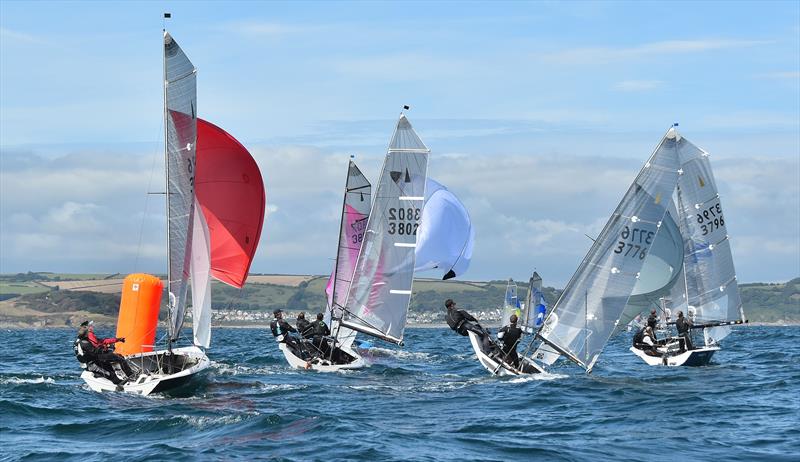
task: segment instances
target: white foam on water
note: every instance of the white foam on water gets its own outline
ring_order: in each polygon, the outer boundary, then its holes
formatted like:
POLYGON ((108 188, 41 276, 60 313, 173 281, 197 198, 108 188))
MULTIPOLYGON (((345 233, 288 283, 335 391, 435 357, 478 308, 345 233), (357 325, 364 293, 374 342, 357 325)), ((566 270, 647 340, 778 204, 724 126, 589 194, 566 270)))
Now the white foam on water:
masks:
POLYGON ((367 350, 371 355, 381 357, 393 357, 401 359, 429 360, 433 358, 433 355, 423 352, 415 352, 407 350, 398 349, 398 350, 379 347, 373 347, 367 350))
POLYGON ((54 384, 55 380, 52 378, 43 376, 38 378, 22 378, 14 377, 4 378, 0 379, 0 384, 42 384, 40 383, 54 384))
POLYGON ((257 413, 244 413, 246 414, 229 415, 212 417, 206 416, 199 416, 179 415, 177 417, 186 421, 191 426, 199 430, 205 429, 210 426, 222 425, 226 425, 240 422, 247 417, 251 415, 257 415, 257 413))
POLYGON ((567 378, 569 375, 559 374, 554 374, 546 372, 542 372, 535 374, 531 374, 518 377, 508 381, 510 383, 524 383, 534 381, 539 381, 543 380, 546 381, 567 378))

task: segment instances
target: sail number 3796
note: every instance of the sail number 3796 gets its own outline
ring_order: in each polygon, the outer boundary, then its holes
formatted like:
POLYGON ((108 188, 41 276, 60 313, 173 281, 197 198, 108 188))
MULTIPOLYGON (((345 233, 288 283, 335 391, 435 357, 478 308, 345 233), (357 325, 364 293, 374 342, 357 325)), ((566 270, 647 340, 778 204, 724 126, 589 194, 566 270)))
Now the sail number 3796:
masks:
POLYGON ((418 221, 420 219, 421 209, 410 207, 408 208, 388 208, 388 232, 391 236, 395 234, 402 235, 417 235, 418 221))
POLYGON ((709 207, 696 214, 697 222, 700 226, 702 230, 702 235, 704 236, 720 228, 725 225, 720 203, 717 203, 709 207))
POLYGON ((621 254, 624 252, 623 256, 635 258, 637 257, 642 261, 646 256, 655 234, 654 232, 643 229, 635 228, 631 229, 626 225, 620 233, 621 240, 617 242, 614 253, 621 254))

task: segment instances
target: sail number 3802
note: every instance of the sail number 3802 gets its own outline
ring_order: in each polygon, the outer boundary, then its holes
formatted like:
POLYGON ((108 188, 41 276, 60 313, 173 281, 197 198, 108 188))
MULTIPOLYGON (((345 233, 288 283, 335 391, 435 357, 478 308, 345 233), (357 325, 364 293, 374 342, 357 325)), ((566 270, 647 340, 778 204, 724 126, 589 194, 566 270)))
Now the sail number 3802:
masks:
POLYGON ((620 233, 621 240, 617 242, 614 253, 621 254, 624 252, 623 256, 635 258, 637 257, 642 261, 646 256, 655 234, 654 232, 643 229, 635 228, 631 229, 626 225, 620 233))
POLYGON ((417 235, 418 221, 420 219, 421 209, 410 207, 408 208, 388 208, 388 232, 391 236, 395 234, 402 235, 417 235))

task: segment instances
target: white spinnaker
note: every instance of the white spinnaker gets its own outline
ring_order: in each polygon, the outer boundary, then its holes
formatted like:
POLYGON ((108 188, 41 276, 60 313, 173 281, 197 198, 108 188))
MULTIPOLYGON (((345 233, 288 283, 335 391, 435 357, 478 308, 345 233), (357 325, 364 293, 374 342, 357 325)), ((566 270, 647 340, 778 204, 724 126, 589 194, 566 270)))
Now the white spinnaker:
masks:
POLYGON ((167 201, 169 262, 168 275, 168 286, 170 306, 170 339, 175 341, 179 338, 185 315, 191 253, 191 242, 194 207, 194 175, 197 131, 196 124, 197 107, 196 102, 196 77, 195 68, 169 33, 165 32, 164 37, 166 125, 167 201))
POLYGON ((416 258, 415 271, 419 272, 432 270, 436 269, 441 272, 443 279, 448 279, 458 276, 462 276, 467 270, 471 260, 474 243, 475 234, 469 214, 461 201, 450 191, 446 187, 432 179, 428 177, 425 192, 425 202, 417 236, 416 258))
POLYGON ((363 244, 357 261, 353 279, 348 290, 344 326, 396 343, 401 343, 405 326, 412 288, 418 230, 424 202, 428 156, 429 151, 414 131, 405 115, 401 115, 392 138, 375 194, 363 244))
MULTIPOLYGON (((685 306, 684 314, 689 316, 696 324, 745 319, 739 292, 726 224, 726 219, 707 153, 682 137, 680 156, 682 172, 678 182, 676 201, 678 212, 682 218, 682 227, 685 247, 684 258, 684 277, 683 286, 677 285, 686 294, 683 300, 672 301, 674 305, 685 306)), ((726 326, 707 329, 705 335, 708 343, 716 343, 729 334, 730 328, 726 326)))
POLYGON ((675 131, 670 129, 642 169, 583 260, 548 317, 540 334, 548 344, 533 354, 536 359, 549 365, 558 357, 551 352, 558 349, 586 369, 591 370, 616 326, 634 289, 648 253, 657 237, 678 179, 680 164, 677 154, 679 140, 675 131))
POLYGON ((190 269, 191 275, 192 301, 192 312, 194 345, 205 348, 209 348, 211 339, 211 317, 212 313, 211 302, 211 271, 210 248, 210 233, 200 205, 195 203, 194 223, 193 227, 190 269))

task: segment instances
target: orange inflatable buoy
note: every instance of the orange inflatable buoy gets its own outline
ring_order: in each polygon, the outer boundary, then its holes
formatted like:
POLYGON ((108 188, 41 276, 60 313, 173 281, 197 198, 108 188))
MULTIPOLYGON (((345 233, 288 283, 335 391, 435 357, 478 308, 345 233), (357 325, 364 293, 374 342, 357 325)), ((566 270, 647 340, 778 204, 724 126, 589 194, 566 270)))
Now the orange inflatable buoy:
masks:
POLYGON ((163 282, 157 277, 152 275, 139 273, 128 275, 124 281, 116 334, 116 338, 125 337, 126 343, 116 343, 116 353, 123 355, 129 355, 153 351, 163 289, 163 282))

